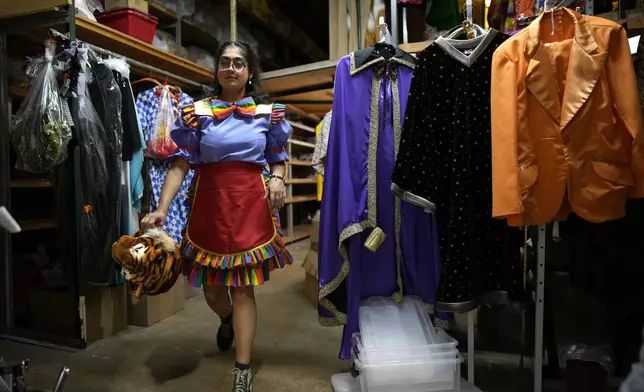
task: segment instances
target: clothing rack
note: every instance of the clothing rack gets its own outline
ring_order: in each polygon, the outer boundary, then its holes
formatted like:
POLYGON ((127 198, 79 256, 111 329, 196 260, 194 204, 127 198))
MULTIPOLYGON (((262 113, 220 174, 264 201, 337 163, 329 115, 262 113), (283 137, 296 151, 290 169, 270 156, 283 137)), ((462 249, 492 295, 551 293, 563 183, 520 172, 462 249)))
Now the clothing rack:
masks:
MULTIPOLYGON (((105 56, 119 58, 127 62, 127 63, 140 69, 146 70, 150 72, 154 71, 155 73, 160 74, 171 80, 176 81, 182 84, 189 85, 195 87, 201 88, 204 92, 208 92, 212 91, 212 88, 206 85, 198 83, 175 74, 157 68, 136 60, 131 59, 127 57, 92 44, 83 42, 87 47, 96 52, 105 56)), ((53 29, 49 30, 53 36, 62 38, 69 39, 68 34, 64 34, 53 29)))

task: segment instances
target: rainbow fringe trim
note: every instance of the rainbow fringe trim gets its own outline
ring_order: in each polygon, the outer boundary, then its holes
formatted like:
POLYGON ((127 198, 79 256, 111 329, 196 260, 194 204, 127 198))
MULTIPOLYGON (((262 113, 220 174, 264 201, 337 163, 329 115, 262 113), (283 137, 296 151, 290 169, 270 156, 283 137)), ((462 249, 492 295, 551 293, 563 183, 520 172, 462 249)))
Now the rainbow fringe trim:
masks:
MULTIPOLYGON (((201 249, 189 239, 184 228, 183 238, 179 250, 184 259, 184 270, 190 285, 198 288, 205 285, 222 285, 230 287, 259 286, 269 280, 271 271, 283 268, 293 263, 293 258, 286 248, 278 217, 274 214, 273 221, 275 229, 275 235, 268 243, 247 251, 234 254, 218 254, 201 249)), ((186 201, 187 207, 191 207, 194 194, 194 187, 190 187, 186 201)), ((269 175, 264 173, 264 181, 270 179, 269 175)))
MULTIPOLYGON (((228 269, 248 267, 256 265, 264 261, 275 257, 285 251, 285 244, 281 236, 277 232, 271 241, 254 249, 234 254, 218 254, 210 252, 199 247, 195 244, 186 236, 183 238, 180 250, 183 256, 188 258, 194 262, 206 267, 220 269, 228 269)), ((279 226, 276 216, 272 218, 274 225, 279 226)))

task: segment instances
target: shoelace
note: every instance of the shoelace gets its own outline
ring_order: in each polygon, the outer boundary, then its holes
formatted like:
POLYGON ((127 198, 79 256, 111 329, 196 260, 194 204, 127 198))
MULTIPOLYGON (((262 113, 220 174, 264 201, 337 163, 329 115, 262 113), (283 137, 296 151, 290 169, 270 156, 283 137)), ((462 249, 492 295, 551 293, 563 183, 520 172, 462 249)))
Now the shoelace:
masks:
POLYGON ((233 392, 250 392, 251 377, 251 373, 250 369, 243 370, 239 369, 234 369, 234 387, 233 392))

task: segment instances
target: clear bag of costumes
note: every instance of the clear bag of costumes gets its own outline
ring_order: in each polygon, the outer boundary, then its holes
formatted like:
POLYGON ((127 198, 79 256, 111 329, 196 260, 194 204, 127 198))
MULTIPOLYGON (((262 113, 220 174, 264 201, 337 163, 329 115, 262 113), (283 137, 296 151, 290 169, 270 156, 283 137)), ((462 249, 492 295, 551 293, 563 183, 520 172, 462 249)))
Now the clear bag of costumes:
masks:
POLYGON ((171 137, 171 131, 175 122, 178 117, 178 113, 175 109, 175 99, 173 94, 168 86, 163 86, 160 90, 159 106, 156 114, 154 127, 149 139, 147 142, 146 155, 151 158, 162 159, 168 158, 178 149, 171 137))
POLYGON ((21 105, 13 122, 10 132, 10 138, 18 157, 16 165, 17 169, 35 173, 43 173, 48 171, 65 160, 67 153, 67 146, 72 137, 71 121, 68 108, 59 92, 54 64, 56 45, 55 40, 46 40, 44 56, 33 59, 30 63, 26 72, 31 81, 29 92, 21 105))

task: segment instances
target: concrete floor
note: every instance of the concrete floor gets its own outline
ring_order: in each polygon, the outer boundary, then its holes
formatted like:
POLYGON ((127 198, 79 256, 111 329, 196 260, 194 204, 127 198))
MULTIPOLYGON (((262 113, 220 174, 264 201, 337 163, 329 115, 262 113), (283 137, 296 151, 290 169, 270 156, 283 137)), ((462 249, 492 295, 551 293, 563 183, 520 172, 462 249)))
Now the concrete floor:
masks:
MULTIPOLYGON (((157 392, 185 390, 192 392, 230 391, 234 350, 221 354, 215 346, 215 334, 219 321, 207 306, 201 295, 188 300, 183 311, 148 328, 131 327, 126 331, 98 342, 81 352, 71 353, 4 341, 0 341, 0 356, 8 360, 31 358, 30 384, 37 389, 52 389, 61 366, 66 365, 72 369, 64 392, 157 392)), ((259 321, 253 365, 256 373, 256 389, 263 392, 305 391, 310 392, 330 392, 330 376, 347 368, 347 363, 337 359, 342 328, 323 328, 318 323, 316 309, 301 294, 304 273, 300 265, 309 249, 308 241, 290 245, 296 264, 273 274, 269 283, 257 290, 259 321)))

